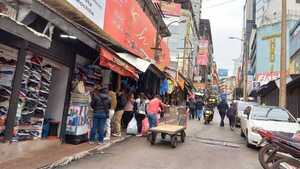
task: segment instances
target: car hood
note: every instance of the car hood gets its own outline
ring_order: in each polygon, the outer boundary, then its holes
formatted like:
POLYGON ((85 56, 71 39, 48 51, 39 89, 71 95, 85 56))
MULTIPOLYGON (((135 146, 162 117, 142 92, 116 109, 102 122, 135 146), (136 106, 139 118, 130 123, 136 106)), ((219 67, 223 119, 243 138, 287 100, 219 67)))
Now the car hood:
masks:
POLYGON ((254 120, 251 121, 251 126, 254 127, 256 127, 271 131, 276 131, 290 133, 295 133, 300 130, 300 125, 297 123, 280 122, 272 121, 254 120))

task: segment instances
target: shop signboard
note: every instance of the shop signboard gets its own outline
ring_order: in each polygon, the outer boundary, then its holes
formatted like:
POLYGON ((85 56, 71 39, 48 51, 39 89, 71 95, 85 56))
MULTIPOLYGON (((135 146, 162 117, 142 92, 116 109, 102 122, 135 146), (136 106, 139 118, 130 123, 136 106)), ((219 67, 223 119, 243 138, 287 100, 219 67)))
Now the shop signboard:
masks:
POLYGON ((106 0, 66 0, 69 4, 73 6, 77 10, 100 28, 103 29, 104 22, 104 18, 105 10, 106 0))
POLYGON ((228 76, 228 71, 230 70, 226 69, 218 69, 218 74, 221 79, 223 78, 227 78, 228 76))
POLYGON ((140 6, 137 1, 129 0, 110 0, 106 2, 106 8, 104 26, 104 31, 124 47, 141 58, 154 59, 154 50, 152 49, 155 45, 156 30, 150 19, 149 19, 140 6))
POLYGON ((208 40, 200 40, 199 43, 199 52, 197 58, 197 65, 202 65, 206 66, 208 63, 208 44, 209 44, 208 40))
POLYGON ((265 72, 261 73, 257 73, 256 75, 256 78, 255 78, 258 83, 259 81, 260 85, 268 84, 267 83, 269 82, 276 79, 280 78, 280 72, 265 72))
POLYGON ((173 16, 180 16, 181 14, 181 4, 179 3, 170 2, 158 0, 154 0, 151 2, 156 3, 160 6, 160 7, 163 13, 163 14, 173 16))

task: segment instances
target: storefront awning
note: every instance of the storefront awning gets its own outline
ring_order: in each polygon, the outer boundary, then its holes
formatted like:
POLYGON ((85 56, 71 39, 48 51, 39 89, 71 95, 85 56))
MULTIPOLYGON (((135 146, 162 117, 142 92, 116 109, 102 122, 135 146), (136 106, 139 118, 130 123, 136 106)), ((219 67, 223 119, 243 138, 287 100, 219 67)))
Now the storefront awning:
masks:
POLYGON ((140 58, 134 56, 128 53, 117 53, 119 57, 123 59, 132 65, 140 71, 144 73, 148 69, 151 64, 151 62, 144 60, 140 58))
POLYGON ((25 39, 25 40, 40 46, 46 48, 46 49, 50 48, 51 44, 51 40, 46 36, 32 29, 21 23, 16 21, 9 17, 5 15, 0 13, 0 29, 1 29, 12 34, 21 38, 25 39))
POLYGON ((130 77, 137 80, 139 77, 137 72, 135 68, 127 63, 125 61, 112 51, 109 50, 105 48, 101 48, 100 51, 100 65, 104 67, 108 68, 117 73, 121 75, 126 77, 130 77))

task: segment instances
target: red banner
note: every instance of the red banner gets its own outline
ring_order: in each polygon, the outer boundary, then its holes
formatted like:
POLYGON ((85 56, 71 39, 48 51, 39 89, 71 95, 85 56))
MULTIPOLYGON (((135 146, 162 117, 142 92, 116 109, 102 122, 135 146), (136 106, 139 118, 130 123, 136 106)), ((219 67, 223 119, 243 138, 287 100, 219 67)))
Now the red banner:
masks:
POLYGON ((109 34, 109 35, 123 46, 133 53, 143 58, 147 58, 152 59, 154 58, 154 50, 150 49, 155 47, 155 42, 156 30, 154 26, 148 17, 144 12, 136 0, 110 0, 106 2, 106 9, 104 27, 104 31, 109 34))
POLYGON ((209 55, 208 48, 208 44, 209 44, 208 40, 200 40, 199 43, 199 52, 197 58, 197 65, 205 65, 205 67, 208 63, 208 53, 209 55))
POLYGON ((130 65, 124 61, 122 60, 116 55, 104 48, 101 48, 100 51, 100 65, 104 67, 108 68, 117 73, 123 76, 130 77, 134 79, 138 79, 138 75, 135 68, 130 65))

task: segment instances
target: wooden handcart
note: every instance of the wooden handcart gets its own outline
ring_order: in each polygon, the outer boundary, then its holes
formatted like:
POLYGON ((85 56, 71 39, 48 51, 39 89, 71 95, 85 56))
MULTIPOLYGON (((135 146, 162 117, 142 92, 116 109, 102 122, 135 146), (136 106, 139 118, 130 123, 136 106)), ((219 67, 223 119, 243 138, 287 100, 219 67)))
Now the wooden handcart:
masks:
POLYGON ((170 141, 172 148, 176 148, 178 141, 178 136, 183 144, 185 141, 186 134, 185 131, 186 127, 177 125, 167 124, 163 124, 156 127, 150 129, 151 132, 149 136, 151 138, 149 138, 151 145, 154 145, 156 141, 156 138, 158 134, 161 134, 161 137, 164 141, 166 138, 166 136, 170 136, 170 141))
POLYGON ((166 140, 167 135, 170 139, 170 141, 172 148, 176 148, 178 142, 180 137, 180 142, 184 144, 186 136, 185 130, 187 125, 186 124, 187 118, 185 110, 185 108, 172 107, 165 111, 165 117, 161 123, 156 127, 150 129, 150 134, 148 135, 148 139, 153 146, 156 142, 156 138, 160 133, 162 140, 166 140))

